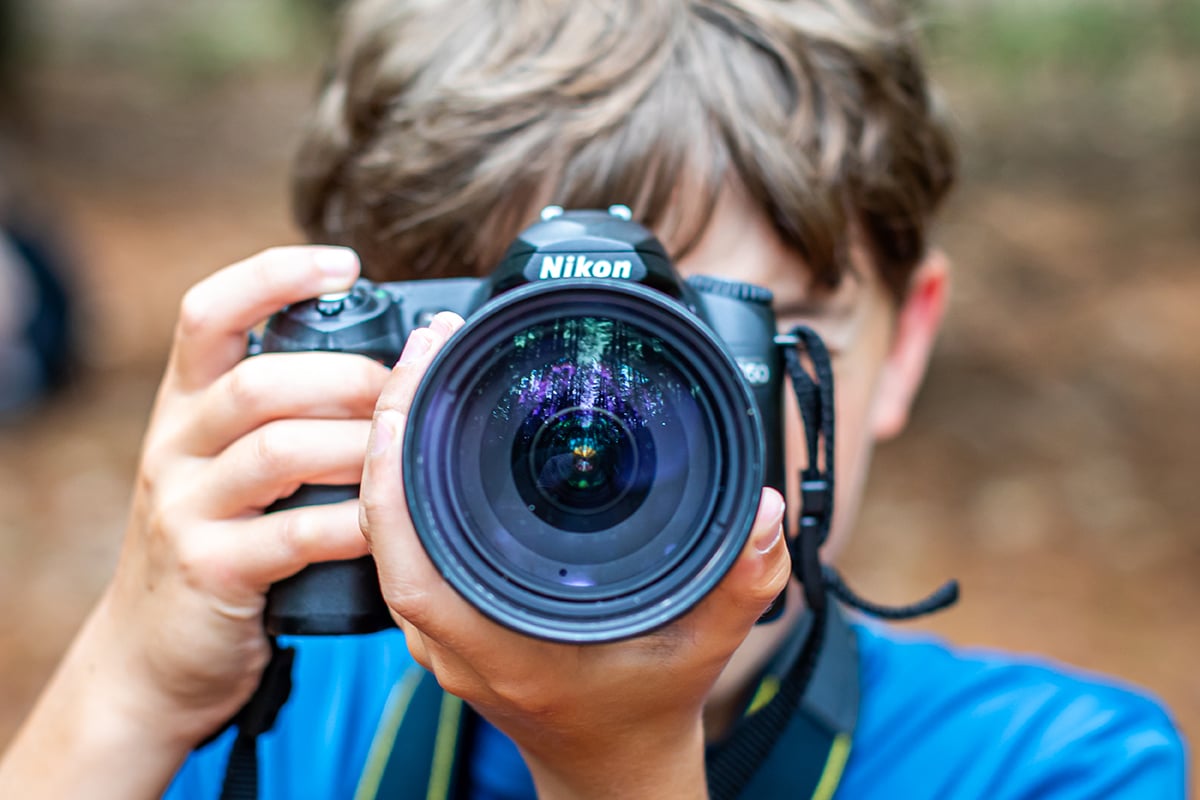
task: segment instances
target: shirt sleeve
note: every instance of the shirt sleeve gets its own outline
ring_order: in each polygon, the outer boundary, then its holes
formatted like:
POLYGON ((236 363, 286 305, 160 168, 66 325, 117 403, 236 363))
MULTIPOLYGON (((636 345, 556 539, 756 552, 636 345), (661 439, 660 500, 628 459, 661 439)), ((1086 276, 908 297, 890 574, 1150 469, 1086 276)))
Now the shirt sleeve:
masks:
POLYGON ((835 797, 860 800, 878 798, 988 798, 992 800, 1069 800, 1098 798, 1175 800, 1187 797, 1186 746, 1167 710, 1151 695, 1117 680, 1038 658, 973 649, 959 650, 926 635, 895 632, 885 626, 855 626, 860 643, 862 700, 850 758, 835 797))
POLYGON ((1161 798, 1165 800, 1186 798, 1186 759, 1184 742, 1173 722, 1160 705, 1145 696, 1103 685, 1062 702, 1051 721, 1032 738, 1029 749, 1027 780, 1019 793, 1021 797, 1066 800, 1090 798, 1161 798))

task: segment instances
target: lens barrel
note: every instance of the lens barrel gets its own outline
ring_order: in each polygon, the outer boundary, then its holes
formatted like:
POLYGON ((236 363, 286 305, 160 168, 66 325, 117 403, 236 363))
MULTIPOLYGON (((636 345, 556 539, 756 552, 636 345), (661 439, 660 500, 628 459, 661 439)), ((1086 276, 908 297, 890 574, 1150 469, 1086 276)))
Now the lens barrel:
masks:
POLYGON ((417 393, 407 423, 403 460, 405 487, 415 528, 434 564, 456 590, 491 619, 528 635, 564 642, 605 642, 645 633, 680 616, 712 590, 736 558, 750 530, 763 484, 764 438, 756 404, 733 358, 708 326, 672 297, 636 283, 579 280, 534 283, 507 291, 481 308, 435 359, 417 393))

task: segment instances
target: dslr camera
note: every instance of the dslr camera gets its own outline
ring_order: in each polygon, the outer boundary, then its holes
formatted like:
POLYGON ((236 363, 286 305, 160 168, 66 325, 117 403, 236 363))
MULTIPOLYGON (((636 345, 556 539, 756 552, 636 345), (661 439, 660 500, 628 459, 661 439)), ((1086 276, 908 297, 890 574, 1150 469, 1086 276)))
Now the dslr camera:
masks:
MULTIPOLYGON (((418 390, 407 422, 401 465, 410 514, 421 542, 445 579, 483 614, 514 630, 543 639, 578 643, 610 641, 646 633, 682 615, 712 590, 734 562, 750 531, 764 484, 783 491, 781 396, 783 368, 770 291, 757 286, 709 277, 681 278, 653 233, 631 220, 628 208, 567 211, 551 205, 513 243, 488 277, 374 283, 361 279, 350 292, 293 304, 269 320, 261 336, 261 351, 337 351, 361 354, 391 366, 409 335, 443 309, 459 313, 467 323, 436 356, 418 390)), ((371 557, 317 564, 272 587, 268 595, 267 628, 273 634, 362 634, 392 626, 371 557)), ((357 495, 357 487, 306 486, 273 508, 333 502, 357 495)))

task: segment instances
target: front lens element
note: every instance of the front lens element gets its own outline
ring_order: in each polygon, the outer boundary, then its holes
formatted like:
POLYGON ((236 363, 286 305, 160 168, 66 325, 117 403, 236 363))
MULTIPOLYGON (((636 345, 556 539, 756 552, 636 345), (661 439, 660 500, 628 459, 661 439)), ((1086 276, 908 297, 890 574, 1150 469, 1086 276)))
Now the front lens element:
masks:
MULTIPOLYGON (((480 548, 491 553, 502 568, 532 579, 591 584, 615 577, 614 562, 645 547, 645 539, 661 533, 668 516, 652 511, 633 528, 619 527, 637 514, 652 493, 664 509, 676 510, 684 484, 680 456, 694 452, 701 472, 711 448, 704 413, 693 396, 693 379, 659 338, 625 321, 585 315, 529 325, 493 349, 490 367, 479 377, 467 403, 480 423, 461 428, 460 448, 470 450, 483 440, 485 453, 509 451, 508 463, 486 459, 477 466, 484 497, 465 506, 484 531, 489 520, 505 532, 479 541, 480 548), (547 530, 565 534, 607 532, 607 545, 577 543, 547 530), (659 461, 659 440, 671 443, 677 459, 659 461), (679 425, 682 419, 695 423, 689 431, 679 425)), ((622 574, 629 578, 639 570, 657 571, 656 559, 644 554, 622 574)))
POLYGON ((762 440, 752 400, 735 364, 706 329, 675 301, 647 287, 624 285, 574 287, 544 284, 514 289, 485 306, 435 360, 415 398, 406 434, 404 472, 409 506, 419 538, 442 574, 486 615, 522 632, 560 641, 603 641, 635 635, 679 616, 709 591, 737 556, 752 521, 762 481, 762 440))
MULTIPOLYGON (((653 446, 648 441, 645 453, 639 454, 637 442, 625 421, 605 410, 592 407, 576 406, 559 412, 539 426, 536 415, 530 415, 528 427, 537 427, 531 443, 525 434, 514 438, 513 468, 529 470, 528 481, 535 485, 542 498, 564 513, 588 516, 608 508, 628 494, 630 488, 635 485, 639 456, 653 458, 653 446)), ((516 480, 523 483, 522 476, 516 475, 516 480)))

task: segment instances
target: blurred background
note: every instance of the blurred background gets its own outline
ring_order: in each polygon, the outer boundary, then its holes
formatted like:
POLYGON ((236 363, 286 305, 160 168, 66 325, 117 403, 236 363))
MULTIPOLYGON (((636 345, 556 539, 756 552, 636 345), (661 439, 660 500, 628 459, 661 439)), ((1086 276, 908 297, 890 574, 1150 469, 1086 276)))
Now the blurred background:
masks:
MULTIPOLYGON (((851 584, 876 601, 909 601, 951 575, 963 581, 964 598, 956 609, 919 624, 961 643, 1041 654, 1138 683, 1168 702, 1193 744, 1200 740, 1200 490, 1200 105, 1200 3, 1188 0, 932 0, 923 4, 934 69, 960 129, 966 175, 939 233, 957 268, 952 311, 909 432, 879 452, 860 529, 842 565, 851 584)), ((52 369, 31 373, 13 356, 0 390, 0 749, 6 744, 114 566, 141 434, 166 354, 178 300, 188 286, 217 268, 270 245, 298 241, 285 204, 285 177, 299 126, 316 83, 336 2, 329 0, 0 0, 0 221, 20 233, 21 253, 54 269, 58 279, 0 281, 0 310, 41 290, 52 301, 45 331, 67 313, 72 356, 53 335, 41 340, 52 369), (59 387, 35 401, 40 385, 59 387)))

